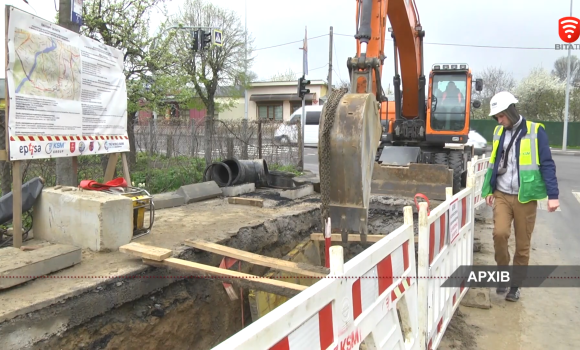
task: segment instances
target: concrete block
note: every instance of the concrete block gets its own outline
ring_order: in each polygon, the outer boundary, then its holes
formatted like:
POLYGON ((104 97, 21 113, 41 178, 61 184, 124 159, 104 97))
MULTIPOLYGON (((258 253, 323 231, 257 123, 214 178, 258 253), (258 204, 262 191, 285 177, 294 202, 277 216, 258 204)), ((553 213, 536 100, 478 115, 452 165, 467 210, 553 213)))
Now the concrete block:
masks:
POLYGON ((293 180, 296 186, 302 186, 308 184, 312 184, 315 192, 320 193, 320 180, 319 176, 310 172, 303 175, 293 178, 293 180))
POLYGON ((484 309, 490 309, 491 307, 490 292, 489 288, 470 288, 467 292, 462 299, 460 304, 467 307, 477 308, 484 309))
POLYGON ((185 198, 182 196, 174 192, 165 192, 167 193, 162 193, 154 195, 153 198, 155 209, 160 209, 173 207, 180 206, 185 204, 185 198))
POLYGON ((33 230, 35 238, 42 239, 53 243, 70 244, 95 251, 116 250, 121 246, 130 242, 133 235, 133 204, 130 198, 119 195, 88 190, 63 192, 52 188, 45 188, 34 206, 33 230))
POLYGON ((12 247, 3 248, 0 257, 0 277, 0 290, 12 287, 37 278, 72 266, 81 262, 81 249, 70 245, 55 244, 43 246, 35 250, 27 251, 12 247))
POLYGON ((313 184, 306 184, 306 185, 299 187, 295 189, 281 191, 280 194, 281 197, 292 199, 296 199, 310 195, 314 193, 314 188, 313 184))
POLYGON ((245 184, 233 186, 223 187, 220 189, 222 190, 222 194, 226 197, 233 197, 241 195, 246 193, 255 192, 255 184, 253 183, 249 183, 245 184))
POLYGON ((223 195, 221 190, 215 181, 207 181, 204 182, 182 186, 178 189, 175 193, 185 198, 185 204, 187 204, 217 197, 223 195))

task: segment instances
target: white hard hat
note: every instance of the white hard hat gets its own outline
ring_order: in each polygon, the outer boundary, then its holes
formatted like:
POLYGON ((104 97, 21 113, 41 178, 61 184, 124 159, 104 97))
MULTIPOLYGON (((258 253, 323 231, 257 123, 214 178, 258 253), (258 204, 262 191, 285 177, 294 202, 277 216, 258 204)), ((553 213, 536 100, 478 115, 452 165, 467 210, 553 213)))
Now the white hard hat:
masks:
POLYGON ((502 91, 493 96, 490 102, 490 112, 489 116, 493 116, 507 109, 510 105, 518 102, 514 95, 507 91, 502 91))

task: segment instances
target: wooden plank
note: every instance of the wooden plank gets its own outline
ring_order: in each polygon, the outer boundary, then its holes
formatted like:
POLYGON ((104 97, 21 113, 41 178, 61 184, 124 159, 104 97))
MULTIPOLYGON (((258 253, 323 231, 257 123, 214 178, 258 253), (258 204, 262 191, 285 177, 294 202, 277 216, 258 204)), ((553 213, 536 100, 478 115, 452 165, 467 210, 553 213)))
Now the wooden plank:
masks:
POLYGON ((0 150, 0 161, 6 161, 8 160, 7 155, 7 151, 5 150, 0 150))
POLYGON ((111 153, 113 154, 109 154, 108 162, 105 173, 104 182, 107 182, 112 180, 114 175, 117 162, 118 158, 118 153, 111 153))
POLYGON ((254 264, 297 274, 304 276, 319 277, 326 277, 330 272, 330 270, 321 266, 316 266, 304 263, 298 263, 270 257, 265 256, 225 246, 202 240, 186 240, 184 244, 198 249, 244 261, 254 264))
POLYGON ((20 248, 22 244, 22 178, 21 167, 22 161, 12 161, 12 170, 13 176, 12 183, 13 189, 12 193, 13 197, 13 217, 12 221, 13 225, 13 247, 20 248))
POLYGON ((259 207, 263 207, 263 200, 261 199, 248 198, 238 197, 229 197, 228 199, 228 203, 231 204, 237 204, 254 206, 259 207))
MULTIPOLYGON (((387 235, 367 235, 367 242, 372 243, 376 243, 387 235)), ((324 241, 324 233, 313 233, 310 235, 310 239, 316 241, 324 241)), ((361 242, 361 237, 357 234, 348 234, 348 242, 361 242)), ((331 242, 342 242, 342 238, 341 234, 331 234, 331 242)), ((418 236, 415 236, 414 240, 416 244, 418 241, 418 236)))
POLYGON ((187 272, 198 272, 200 276, 205 276, 209 279, 220 279, 221 281, 233 284, 243 288, 262 290, 268 292, 288 297, 293 297, 308 287, 296 284, 243 273, 202 264, 175 258, 168 258, 162 262, 146 259, 142 259, 145 264, 157 267, 173 268, 187 272))
POLYGON ((123 171, 123 175, 129 187, 130 185, 131 187, 131 179, 130 175, 129 166, 127 158, 127 153, 125 152, 123 153, 122 154, 122 159, 123 171))
POLYGON ((130 243, 119 247, 119 251, 142 258, 152 260, 158 261, 162 261, 172 256, 173 253, 172 250, 158 247, 150 246, 142 244, 135 242, 130 243))

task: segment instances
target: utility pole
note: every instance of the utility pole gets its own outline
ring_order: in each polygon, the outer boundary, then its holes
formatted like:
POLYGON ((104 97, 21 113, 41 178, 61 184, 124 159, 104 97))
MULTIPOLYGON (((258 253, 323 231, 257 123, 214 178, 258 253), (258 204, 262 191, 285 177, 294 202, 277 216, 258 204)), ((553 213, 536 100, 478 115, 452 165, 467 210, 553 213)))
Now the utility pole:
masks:
POLYGON ((330 36, 329 41, 330 39, 329 48, 329 60, 328 81, 328 89, 327 96, 329 96, 332 91, 332 65, 333 59, 332 55, 333 49, 333 26, 331 26, 330 29, 330 36))
POLYGON ((243 129, 243 133, 244 143, 242 147, 242 159, 248 159, 248 146, 247 142, 248 120, 248 111, 249 105, 248 86, 249 82, 247 80, 248 75, 247 52, 247 0, 245 0, 245 17, 244 21, 245 27, 245 52, 244 71, 245 81, 244 98, 245 100, 244 105, 245 111, 244 109, 243 129))
MULTIPOLYGON (((565 151, 567 150, 567 131, 569 111, 569 102, 570 80, 570 70, 571 48, 571 44, 568 49, 567 66, 567 80, 566 89, 565 112, 565 117, 563 131, 563 135, 562 150, 565 151)), ((573 0, 570 0, 570 16, 572 16, 572 6, 573 0)))
MULTIPOLYGON (((56 160, 56 185, 77 186, 77 157, 58 157, 56 160)), ((72 21, 72 0, 59 0, 59 26, 63 27, 76 33, 80 33, 80 25, 72 21)))

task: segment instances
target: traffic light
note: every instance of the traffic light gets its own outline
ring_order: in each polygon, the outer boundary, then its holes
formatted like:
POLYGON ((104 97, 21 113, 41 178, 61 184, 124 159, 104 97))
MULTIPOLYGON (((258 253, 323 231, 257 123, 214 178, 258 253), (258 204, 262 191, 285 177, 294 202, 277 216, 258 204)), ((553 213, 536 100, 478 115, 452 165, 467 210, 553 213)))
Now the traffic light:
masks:
POLYGON ((306 80, 303 75, 302 77, 299 78, 298 83, 298 96, 302 99, 306 94, 310 93, 310 90, 305 87, 310 84, 310 80, 306 80))
POLYGON ((197 30, 196 29, 193 33, 193 42, 192 49, 195 53, 196 52, 200 50, 200 48, 199 31, 197 30))
POLYGON ((200 36, 201 50, 203 50, 207 48, 209 46, 211 46, 212 40, 212 35, 211 31, 207 31, 202 29, 200 31, 200 36))

